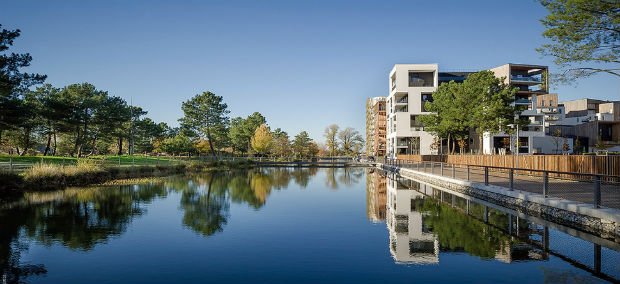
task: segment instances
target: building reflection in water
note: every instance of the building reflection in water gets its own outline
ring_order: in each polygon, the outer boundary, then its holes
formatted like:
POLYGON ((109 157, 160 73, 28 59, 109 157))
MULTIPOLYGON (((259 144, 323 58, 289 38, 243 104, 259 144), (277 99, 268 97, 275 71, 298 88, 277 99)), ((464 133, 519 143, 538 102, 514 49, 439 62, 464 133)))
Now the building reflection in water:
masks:
POLYGON ((366 204, 367 216, 371 222, 376 223, 384 222, 386 218, 387 200, 387 180, 385 176, 381 171, 370 169, 367 175, 366 174, 367 182, 366 204))
POLYGON ((391 254, 397 263, 414 264, 435 264, 439 262, 439 252, 464 252, 486 259, 495 259, 502 262, 546 260, 548 256, 544 249, 548 230, 514 216, 423 184, 391 175, 386 175, 383 171, 372 171, 368 172, 367 189, 367 215, 372 222, 386 221, 390 239, 389 249, 391 254), (520 240, 525 235, 526 241, 520 240))
MULTIPOLYGON (((465 195, 433 187, 378 170, 369 170, 367 185, 367 213, 370 220, 376 223, 385 220, 389 234, 389 250, 396 263, 415 264, 439 264, 440 254, 462 252, 485 259, 492 259, 506 263, 548 260, 550 255, 559 259, 600 279, 616 282, 620 279, 620 272, 617 268, 617 261, 610 260, 620 258, 620 245, 615 241, 583 233, 570 228, 534 217, 521 214, 512 210, 465 195), (550 238, 550 227, 554 230, 554 238, 550 238)), ((557 272, 547 271, 550 275, 557 272)))
POLYGON ((439 262, 439 241, 436 235, 431 232, 424 224, 424 218, 427 213, 415 207, 419 204, 416 200, 424 199, 424 195, 418 191, 408 188, 396 179, 387 179, 387 216, 386 221, 390 237, 390 252, 396 262, 400 263, 423 264, 435 264, 439 262))

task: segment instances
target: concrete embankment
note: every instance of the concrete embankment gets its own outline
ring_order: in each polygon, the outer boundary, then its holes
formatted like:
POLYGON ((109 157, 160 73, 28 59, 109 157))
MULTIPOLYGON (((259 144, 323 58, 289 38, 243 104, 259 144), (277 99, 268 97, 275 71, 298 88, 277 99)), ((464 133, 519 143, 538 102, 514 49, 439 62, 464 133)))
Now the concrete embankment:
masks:
POLYGON ((549 197, 545 198, 544 195, 517 190, 512 190, 508 188, 435 175, 414 170, 387 165, 377 164, 377 168, 396 173, 403 177, 428 184, 436 187, 453 191, 483 200, 520 212, 588 232, 599 235, 604 238, 610 238, 620 242, 620 210, 611 208, 597 208, 593 205, 559 198, 549 197))

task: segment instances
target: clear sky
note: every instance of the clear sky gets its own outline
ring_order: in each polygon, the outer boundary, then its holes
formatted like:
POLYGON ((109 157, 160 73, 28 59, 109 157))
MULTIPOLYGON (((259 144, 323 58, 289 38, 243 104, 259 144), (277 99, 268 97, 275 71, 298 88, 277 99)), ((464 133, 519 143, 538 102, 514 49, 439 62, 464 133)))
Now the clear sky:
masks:
MULTIPOLYGON (((323 142, 323 128, 332 123, 357 128, 363 135, 365 122, 365 98, 388 95, 388 72, 395 63, 438 63, 442 70, 474 70, 490 68, 507 63, 549 64, 551 72, 557 70, 550 58, 543 58, 535 50, 543 41, 541 20, 547 12, 537 1, 380 1, 376 0, 282 1, 81 1, 50 1, 6 0, 0 10, 0 24, 7 29, 21 28, 23 34, 15 43, 13 51, 30 53, 34 58, 28 71, 47 74, 49 83, 59 87, 72 83, 89 82, 113 95, 120 96, 149 111, 148 116, 175 126, 181 114, 181 102, 206 89, 224 97, 233 116, 246 116, 256 110, 264 114, 272 128, 279 127, 293 135, 306 129, 313 138, 323 142)), ((552 86, 552 91, 559 93, 561 101, 586 97, 620 100, 620 80, 605 74, 580 81, 574 86, 552 86)))

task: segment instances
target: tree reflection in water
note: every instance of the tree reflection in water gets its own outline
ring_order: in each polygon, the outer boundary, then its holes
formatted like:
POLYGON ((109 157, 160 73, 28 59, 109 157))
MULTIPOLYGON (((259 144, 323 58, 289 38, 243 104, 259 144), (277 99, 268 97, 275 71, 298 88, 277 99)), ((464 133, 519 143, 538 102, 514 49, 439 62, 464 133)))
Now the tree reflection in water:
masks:
POLYGON ((245 171, 217 172, 169 178, 159 183, 126 186, 104 187, 72 188, 61 191, 26 193, 19 199, 9 202, 4 202, 0 210, 0 277, 4 283, 24 283, 29 276, 46 274, 47 270, 43 264, 21 263, 21 255, 28 249, 27 240, 33 240, 47 246, 59 244, 72 250, 89 251, 99 244, 106 243, 109 239, 122 234, 134 218, 146 212, 146 205, 159 198, 163 198, 174 192, 181 195, 180 208, 185 212, 181 224, 204 236, 210 236, 223 230, 229 217, 230 203, 246 204, 257 210, 264 206, 272 191, 287 188, 291 180, 304 189, 308 184, 311 177, 318 173, 316 168, 293 169, 281 168, 264 168, 245 171))

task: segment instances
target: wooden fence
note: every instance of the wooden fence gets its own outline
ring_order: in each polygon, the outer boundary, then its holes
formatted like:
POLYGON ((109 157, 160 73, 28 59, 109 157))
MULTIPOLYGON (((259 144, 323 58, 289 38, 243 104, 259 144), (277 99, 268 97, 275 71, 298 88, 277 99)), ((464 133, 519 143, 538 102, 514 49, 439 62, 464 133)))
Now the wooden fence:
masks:
POLYGON ((426 161, 443 162, 451 164, 516 168, 532 170, 539 170, 563 172, 591 174, 596 174, 612 176, 620 176, 620 156, 596 156, 574 155, 471 155, 399 155, 398 159, 414 161, 426 161))

